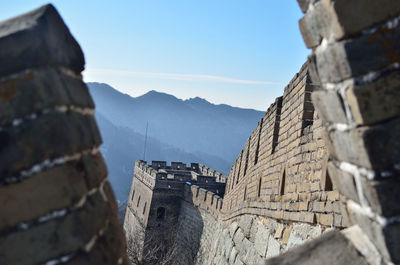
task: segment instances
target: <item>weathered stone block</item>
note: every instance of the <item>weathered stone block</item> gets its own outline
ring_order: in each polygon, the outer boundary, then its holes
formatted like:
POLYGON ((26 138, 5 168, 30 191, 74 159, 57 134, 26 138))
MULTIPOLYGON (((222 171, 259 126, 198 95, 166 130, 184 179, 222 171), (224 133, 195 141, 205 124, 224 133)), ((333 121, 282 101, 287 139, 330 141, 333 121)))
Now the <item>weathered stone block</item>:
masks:
POLYGON ((276 241, 272 235, 269 238, 268 244, 268 248, 266 256, 268 258, 276 256, 280 254, 280 244, 277 240, 276 241))
POLYGON ((289 265, 309 265, 332 264, 332 262, 338 265, 346 265, 350 264, 359 265, 366 265, 368 264, 364 258, 360 256, 356 248, 354 248, 346 237, 338 231, 332 231, 324 234, 320 237, 288 251, 276 257, 266 260, 265 265, 280 265, 284 264, 289 265))
POLYGON ((361 178, 362 187, 364 195, 373 211, 383 216, 388 217, 400 216, 400 206, 399 202, 400 188, 400 180, 396 175, 396 177, 381 179, 376 181, 372 180, 369 180, 365 178, 361 178))
POLYGON ((318 224, 319 223, 326 226, 332 226, 333 224, 333 214, 318 214, 317 217, 318 224))
POLYGON ((233 222, 230 226, 229 229, 229 233, 231 238, 233 238, 236 231, 239 227, 239 226, 237 222, 233 222))
POLYGON ((106 219, 110 216, 111 212, 107 202, 103 198, 99 192, 89 197, 84 207, 65 216, 46 222, 37 224, 26 230, 20 230, 3 237, 0 243, 0 255, 4 264, 41 264, 53 258, 59 257, 60 255, 73 252, 85 246, 92 238, 105 224, 106 219))
POLYGON ((253 218, 251 216, 247 215, 243 215, 240 219, 239 225, 242 230, 243 230, 244 236, 248 238, 250 237, 251 227, 253 223, 253 218))
POLYGON ((79 45, 70 33, 63 21, 54 7, 49 4, 32 11, 23 15, 4 21, 0 23, 0 61, 2 62, 0 66, 0 76, 3 76, 18 72, 29 68, 45 66, 60 67, 65 67, 70 69, 79 74, 84 68, 84 57, 79 45))
POLYGON ((47 68, 40 68, 27 70, 16 76, 13 76, 7 79, 3 79, 0 83, 0 125, 10 124, 15 118, 22 118, 28 115, 35 114, 39 115, 43 110, 52 109, 57 106, 70 106, 72 105, 76 107, 93 109, 94 105, 86 85, 82 80, 72 77, 57 69, 47 68))
POLYGON ((123 261, 122 265, 128 265, 132 264, 128 260, 125 252, 126 246, 125 239, 124 241, 125 236, 120 228, 120 225, 116 219, 111 219, 103 235, 98 238, 93 248, 90 252, 82 252, 72 259, 65 263, 67 265, 81 265, 94 264, 99 265, 120 264, 117 262, 121 259, 123 261))
POLYGON ((353 202, 348 204, 348 209, 351 221, 357 224, 369 238, 374 244, 383 257, 387 260, 391 260, 395 264, 400 262, 400 252, 398 251, 400 248, 400 223, 396 220, 386 220, 385 219, 386 223, 379 223, 368 216, 368 212, 363 210, 360 206, 353 202))
POLYGON ((302 239, 300 235, 298 235, 293 229, 292 232, 291 232, 288 240, 287 247, 289 249, 299 245, 303 244, 304 240, 302 239))
POLYGON ((341 39, 358 33, 361 31, 394 17, 400 13, 400 3, 389 0, 382 0, 378 2, 374 0, 322 0, 321 3, 327 11, 320 15, 328 16, 332 31, 328 33, 333 34, 336 39, 341 39), (353 11, 357 10, 357 12, 353 11))
POLYGON ((2 210, 2 214, 0 217, 0 230, 9 227, 14 226, 20 222, 32 220, 41 216, 48 214, 52 211, 61 209, 68 208, 77 203, 84 195, 88 191, 85 181, 85 172, 84 167, 80 161, 72 161, 63 165, 57 166, 51 169, 40 172, 20 183, 4 186, 0 190, 0 205, 3 205, 2 210))
POLYGON ((352 175, 342 170, 338 169, 334 162, 330 161, 329 163, 328 161, 328 168, 329 174, 331 177, 331 179, 337 189, 345 196, 350 199, 354 201, 359 202, 358 195, 354 178, 352 175))
POLYGON ((39 116, 37 119, 25 121, 18 126, 4 128, 0 133, 0 159, 2 162, 0 165, 0 180, 18 175, 20 171, 29 169, 36 164, 40 163, 48 159, 62 157, 66 155, 71 155, 100 145, 101 141, 100 134, 93 116, 83 115, 75 113, 66 113, 55 111, 50 111, 49 113, 39 116))
POLYGON ((363 35, 358 38, 329 44, 323 49, 317 49, 315 53, 316 55, 316 63, 321 82, 326 83, 336 83, 352 77, 356 77, 368 74, 372 71, 380 71, 387 68, 391 64, 400 62, 400 58, 398 51, 400 48, 400 24, 395 28, 382 27, 373 33, 363 35))
MULTIPOLYGON (((329 21, 327 21, 327 17, 320 13, 325 12, 320 2, 315 4, 313 9, 308 11, 305 15, 299 22, 299 26, 302 36, 307 48, 314 48, 318 46, 321 42, 323 37, 328 34, 325 31, 329 30, 329 21)), ((311 1, 306 1, 309 2, 311 1)))
POLYGON ((346 102, 349 106, 355 121, 361 125, 367 125, 379 122, 398 116, 400 113, 400 106, 397 99, 400 98, 400 72, 398 69, 397 71, 386 73, 382 75, 376 80, 374 80, 365 84, 358 84, 354 81, 350 83, 346 89, 346 102))
POLYGON ((347 123, 347 120, 343 104, 343 101, 337 91, 329 90, 320 90, 312 92, 312 99, 313 103, 321 116, 323 120, 333 123, 347 123))
POLYGON ((285 244, 287 244, 289 240, 290 235, 292 230, 291 227, 286 227, 288 228, 285 228, 282 239, 282 243, 285 244))
POLYGON ((240 252, 242 242, 244 238, 244 232, 243 234, 242 229, 239 228, 236 232, 234 236, 233 240, 235 244, 235 246, 240 252))
POLYGON ((270 234, 260 222, 258 225, 258 230, 255 239, 254 246, 260 256, 265 256, 266 254, 267 249, 268 245, 268 241, 270 234))
POLYGON ((337 160, 346 161, 359 166, 378 171, 391 169, 395 165, 400 163, 400 119, 399 118, 370 127, 361 127, 346 131, 333 131, 328 134, 333 144, 334 154, 337 160))

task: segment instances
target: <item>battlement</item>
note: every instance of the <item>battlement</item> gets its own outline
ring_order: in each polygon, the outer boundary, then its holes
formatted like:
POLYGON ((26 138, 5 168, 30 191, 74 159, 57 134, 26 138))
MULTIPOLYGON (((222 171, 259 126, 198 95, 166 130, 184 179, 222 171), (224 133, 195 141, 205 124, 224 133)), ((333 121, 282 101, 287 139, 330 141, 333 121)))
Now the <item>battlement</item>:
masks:
POLYGON ((213 192, 200 187, 196 185, 190 185, 186 184, 184 187, 184 194, 183 199, 187 202, 192 204, 206 211, 217 219, 219 216, 222 209, 223 199, 218 195, 213 192))
POLYGON ((306 63, 285 88, 283 96, 278 98, 271 105, 245 144, 230 172, 224 202, 224 220, 230 220, 239 214, 248 213, 257 214, 283 221, 300 222, 328 226, 343 227, 347 226, 347 221, 342 216, 340 196, 330 178, 327 168, 328 155, 322 133, 322 123, 311 102, 311 93, 315 86, 311 81, 309 74, 308 63, 306 63))

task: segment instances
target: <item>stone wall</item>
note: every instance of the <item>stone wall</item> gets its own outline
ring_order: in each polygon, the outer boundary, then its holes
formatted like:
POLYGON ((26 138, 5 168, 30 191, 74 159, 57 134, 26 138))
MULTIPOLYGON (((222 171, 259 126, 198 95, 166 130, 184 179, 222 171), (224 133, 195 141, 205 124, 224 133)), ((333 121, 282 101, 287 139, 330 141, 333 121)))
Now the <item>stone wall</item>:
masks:
POLYGON ((81 75, 84 65, 83 53, 56 10, 52 5, 47 5, 21 16, 0 22, 0 203, 1 207, 0 222, 0 264, 128 264, 125 252, 125 239, 116 215, 117 209, 115 198, 107 177, 107 170, 100 152, 101 137, 94 118, 94 104, 81 75))
POLYGON ((321 226, 342 228, 347 226, 347 218, 343 219, 341 197, 331 181, 327 168, 328 155, 323 135, 322 123, 311 101, 311 93, 315 88, 310 79, 308 63, 306 63, 285 89, 283 97, 277 99, 270 107, 249 138, 230 172, 224 202, 223 220, 228 221, 242 214, 252 214, 275 219, 284 222, 297 222, 323 225, 321 226))
POLYGON ((341 194, 347 195, 346 207, 351 225, 357 225, 378 250, 384 263, 400 263, 400 208, 398 202, 400 182, 399 174, 400 154, 399 128, 400 124, 399 114, 400 82, 399 76, 400 66, 400 2, 388 0, 377 1, 343 0, 332 0, 310 1, 298 0, 305 15, 300 21, 300 27, 305 43, 312 51, 310 58, 313 82, 320 84, 320 89, 313 93, 313 100, 323 119, 330 154, 329 171, 341 194))

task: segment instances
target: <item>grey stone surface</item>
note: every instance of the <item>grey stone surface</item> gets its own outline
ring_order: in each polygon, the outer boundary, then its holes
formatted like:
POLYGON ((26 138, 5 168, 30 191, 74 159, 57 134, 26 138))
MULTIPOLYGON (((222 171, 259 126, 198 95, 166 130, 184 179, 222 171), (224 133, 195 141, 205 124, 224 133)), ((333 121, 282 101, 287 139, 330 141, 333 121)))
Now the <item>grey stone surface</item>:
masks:
POLYGON ((243 230, 244 236, 248 238, 250 237, 250 233, 253 222, 253 218, 251 216, 247 215, 242 215, 244 216, 241 216, 239 224, 240 228, 243 230))
POLYGON ((304 241, 304 240, 300 235, 293 231, 292 231, 289 237, 288 244, 287 243, 287 248, 290 249, 296 246, 301 245, 304 241))
POLYGON ((40 163, 48 159, 52 159, 78 153, 84 150, 90 149, 101 144, 101 137, 95 120, 93 116, 83 115, 75 113, 66 113, 55 111, 50 111, 46 114, 36 118, 38 119, 28 120, 19 126, 8 127, 0 131, 1 146, 0 153, 0 180, 10 177, 18 176, 20 171, 29 169, 36 164, 40 163))
POLYGON ((231 238, 233 238, 235 233, 239 226, 237 222, 233 222, 229 227, 229 233, 231 238))
POLYGON ((312 100, 315 107, 318 108, 319 114, 323 119, 323 120, 334 123, 348 123, 346 116, 342 100, 337 91, 329 90, 319 90, 312 93, 312 100))
POLYGON ((336 83, 350 78, 364 75, 374 71, 379 71, 385 69, 391 64, 398 61, 396 54, 400 47, 400 37, 399 39, 400 25, 393 29, 382 28, 371 34, 363 35, 359 38, 328 44, 325 49, 316 49, 316 61, 321 82, 326 83, 336 83))
POLYGON ((280 244, 277 240, 276 241, 272 235, 269 237, 268 248, 266 256, 268 258, 276 256, 280 254, 280 244))
POLYGON ((60 67, 66 67, 78 73, 84 70, 84 57, 79 45, 71 34, 56 10, 52 5, 46 5, 35 10, 15 18, 4 21, 0 23, 0 59, 1 63, 0 67, 0 77, 29 68, 45 66, 60 67))
POLYGON ((375 77, 379 79, 374 80, 374 82, 360 83, 356 81, 352 82, 346 89, 346 95, 347 103, 357 124, 367 125, 372 124, 398 116, 400 113, 400 107, 397 100, 400 96, 400 70, 393 71, 389 71, 375 77))
POLYGON ((258 223, 254 220, 251 227, 250 232, 249 240, 253 243, 254 243, 258 228, 258 223))
POLYGON ((258 228, 257 233, 255 238, 254 247, 256 249, 260 256, 265 256, 266 254, 267 249, 268 245, 268 241, 270 234, 267 230, 262 223, 258 223, 258 228))
POLYGON ((336 159, 340 159, 363 167, 379 171, 394 169, 394 166, 400 163, 400 140, 400 118, 396 118, 384 123, 369 127, 365 126, 347 131, 333 131, 329 133, 329 137, 333 144, 334 152, 332 152, 336 159))
POLYGON ((234 244, 232 240, 231 239, 227 239, 229 240, 226 240, 224 250, 225 248, 224 255, 227 258, 229 258, 230 255, 234 244))
POLYGON ((33 114, 39 115, 45 109, 52 109, 56 106, 68 106, 72 105, 76 107, 87 108, 95 108, 87 87, 83 81, 72 77, 60 71, 53 68, 46 67, 27 70, 19 75, 5 79, 0 82, 0 125, 10 124, 14 119, 21 118, 33 114))
POLYGON ((364 258, 359 255, 356 249, 343 234, 337 231, 333 231, 326 233, 317 239, 310 241, 300 246, 278 256, 265 261, 264 265, 319 265, 324 264, 347 265, 351 264, 354 265, 366 265, 368 264, 364 258))
POLYGON ((360 202, 359 201, 358 195, 355 183, 354 177, 350 174, 341 170, 336 166, 334 162, 330 161, 329 163, 328 161, 328 168, 329 174, 331 177, 331 179, 334 184, 340 192, 340 193, 344 195, 348 198, 356 202, 360 202))
POLYGON ((397 177, 386 178, 378 181, 370 180, 363 177, 361 180, 361 184, 363 189, 363 193, 367 200, 368 200, 369 204, 373 211, 385 217, 394 217, 400 215, 400 205, 399 201, 400 191, 400 179, 397 177))
POLYGON ((240 251, 243 239, 244 239, 244 232, 243 234, 242 229, 238 228, 236 232, 233 239, 235 245, 238 250, 240 251))
POLYGON ((386 260, 392 260, 394 264, 400 263, 400 252, 398 251, 400 248, 400 222, 396 221, 383 225, 372 219, 367 215, 367 212, 363 212, 360 207, 354 207, 354 204, 350 204, 348 207, 349 213, 352 223, 356 223, 363 231, 366 234, 386 260))
POLYGON ((229 264, 234 264, 237 256, 238 254, 238 250, 237 252, 236 248, 232 248, 232 250, 229 257, 229 264))

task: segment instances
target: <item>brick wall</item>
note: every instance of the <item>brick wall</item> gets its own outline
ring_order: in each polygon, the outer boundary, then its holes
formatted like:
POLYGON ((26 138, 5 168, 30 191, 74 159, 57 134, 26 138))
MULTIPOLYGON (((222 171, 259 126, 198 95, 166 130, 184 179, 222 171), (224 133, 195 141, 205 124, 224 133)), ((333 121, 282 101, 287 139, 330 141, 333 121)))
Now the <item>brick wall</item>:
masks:
POLYGON ((341 228, 346 226, 346 220, 341 213, 342 205, 339 194, 331 183, 327 167, 328 154, 323 136, 322 123, 311 101, 311 93, 315 86, 310 80, 307 62, 285 88, 283 97, 278 98, 269 108, 245 144, 230 172, 224 199, 223 219, 228 220, 244 213, 255 214, 284 221, 318 224, 329 227, 333 226, 341 228))
POLYGON ((117 207, 113 192, 107 177, 107 170, 100 152, 101 137, 94 118, 94 104, 81 75, 84 65, 83 53, 56 10, 52 5, 47 5, 28 13, 0 23, 0 203, 1 207, 0 222, 0 264, 128 264, 125 252, 125 239, 116 214, 117 207))

